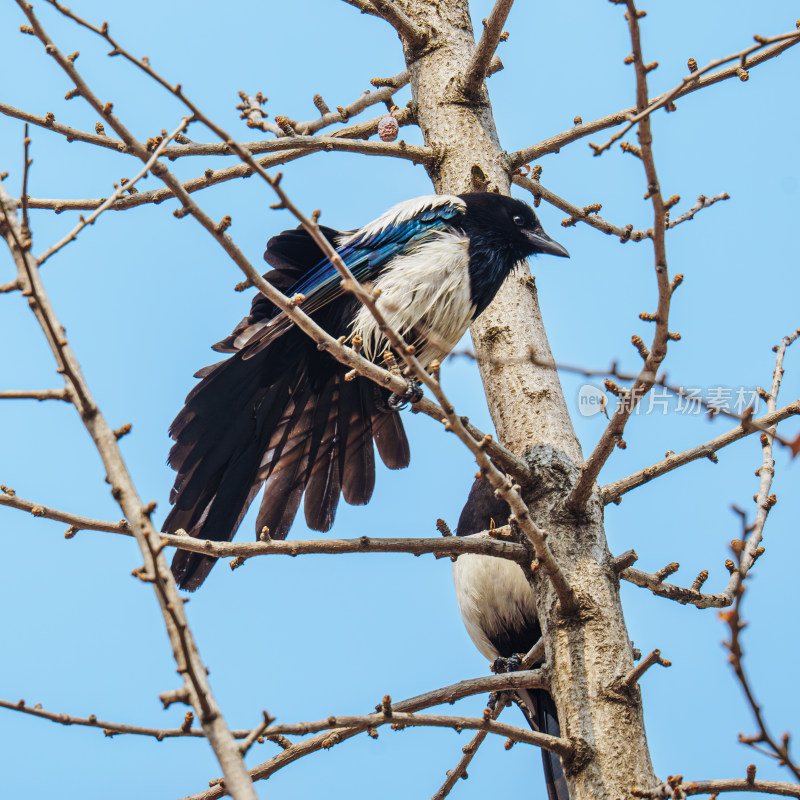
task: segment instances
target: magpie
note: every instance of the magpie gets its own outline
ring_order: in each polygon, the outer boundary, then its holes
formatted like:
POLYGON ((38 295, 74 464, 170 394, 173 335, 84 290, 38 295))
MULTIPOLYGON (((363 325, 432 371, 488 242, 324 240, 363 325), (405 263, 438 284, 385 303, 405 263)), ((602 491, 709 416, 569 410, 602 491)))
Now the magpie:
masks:
MULTIPOLYGON (((453 575, 458 605, 468 634, 482 655, 501 669, 516 656, 525 654, 541 639, 541 629, 536 609, 534 591, 519 565, 507 559, 464 553, 453 564, 453 575)), ((507 524, 511 511, 506 501, 495 496, 492 487, 486 479, 476 479, 460 515, 456 531, 457 536, 470 536, 489 529, 493 523, 498 526, 507 524)), ((549 693, 541 689, 519 690, 515 691, 515 699, 532 729, 556 736, 560 735, 556 706, 549 693)), ((560 758, 552 752, 541 749, 548 800, 570 800, 560 758)))
MULTIPOLYGON (((326 353, 261 293, 252 300, 250 312, 229 335, 211 349, 232 355, 195 373, 199 379, 168 431, 174 442, 167 461, 178 473, 169 499, 173 505, 162 530, 173 533, 180 529, 197 538, 230 542, 259 489, 265 488, 256 520, 256 534, 285 539, 304 495, 305 520, 312 530, 330 530, 340 495, 350 504, 367 504, 375 482, 374 446, 389 469, 406 468, 411 457, 404 429, 391 394, 363 377, 347 380, 347 369, 326 353)), ((431 195, 402 202, 359 229, 347 233, 320 226, 357 279, 381 290, 377 304, 389 323, 405 337, 424 366, 448 354, 475 319, 486 309, 512 268, 537 252, 568 257, 567 250, 546 235, 532 209, 521 201, 493 193, 475 192, 461 195, 431 195)), ((361 338, 363 355, 377 361, 388 346, 371 313, 342 288, 340 276, 306 231, 297 227, 269 240, 264 257, 272 269, 263 277, 288 296, 303 295, 302 309, 333 337, 361 338)), ((180 587, 192 591, 201 585, 217 559, 178 549, 171 566, 180 587)))

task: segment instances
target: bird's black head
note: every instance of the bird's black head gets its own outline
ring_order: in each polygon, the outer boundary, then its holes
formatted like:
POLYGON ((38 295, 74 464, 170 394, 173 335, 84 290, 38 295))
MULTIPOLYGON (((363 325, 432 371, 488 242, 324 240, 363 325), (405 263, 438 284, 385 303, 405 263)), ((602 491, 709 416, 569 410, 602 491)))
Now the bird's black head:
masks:
POLYGON ((491 240, 492 246, 508 252, 516 256, 516 262, 536 254, 546 254, 564 257, 569 257, 567 250, 561 245, 550 238, 544 231, 533 209, 525 203, 514 198, 487 192, 474 192, 461 195, 467 206, 465 217, 465 227, 470 235, 476 234, 491 240))
POLYGON ((470 275, 472 299, 476 307, 476 316, 487 307, 507 276, 518 263, 535 254, 548 254, 569 258, 568 250, 547 236, 532 208, 525 203, 514 198, 487 192, 474 192, 460 195, 467 207, 460 225, 470 238, 470 275))

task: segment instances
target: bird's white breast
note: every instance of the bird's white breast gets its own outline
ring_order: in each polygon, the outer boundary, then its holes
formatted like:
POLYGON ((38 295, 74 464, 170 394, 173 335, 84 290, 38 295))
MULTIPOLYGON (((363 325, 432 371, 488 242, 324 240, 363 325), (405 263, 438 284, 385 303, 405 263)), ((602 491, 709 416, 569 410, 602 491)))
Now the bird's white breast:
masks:
POLYGON ((453 564, 453 575, 458 604, 467 632, 479 651, 491 662, 500 655, 490 642, 489 637, 504 630, 523 629, 527 620, 536 619, 535 595, 522 570, 516 563, 506 559, 473 554, 460 555, 453 564))
MULTIPOLYGON (((375 288, 381 289, 377 305, 389 324, 418 348, 417 356, 425 366, 435 359, 441 359, 452 350, 471 323, 475 310, 470 295, 469 262, 469 239, 462 234, 438 232, 427 238, 409 253, 396 257, 374 283, 375 288)), ((352 334, 362 336, 365 355, 372 359, 386 348, 387 342, 368 309, 361 306, 352 324, 352 334)))

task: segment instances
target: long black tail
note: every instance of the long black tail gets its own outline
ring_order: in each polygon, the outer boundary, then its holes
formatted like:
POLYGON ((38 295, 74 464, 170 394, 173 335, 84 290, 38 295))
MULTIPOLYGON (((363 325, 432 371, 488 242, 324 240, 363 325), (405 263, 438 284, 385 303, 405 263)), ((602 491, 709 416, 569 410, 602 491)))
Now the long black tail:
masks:
MULTIPOLYGON (((520 702, 519 706, 532 729, 544 733, 555 736, 560 736, 560 730, 555 703, 549 693, 543 690, 517 690, 520 702)), ((559 756, 542 748, 542 757, 548 800, 569 800, 569 795, 563 770, 559 756)))
MULTIPOLYGON (((305 493, 305 519, 310 528, 323 532, 331 528, 341 493, 349 504, 367 504, 373 491, 375 476, 373 440, 385 464, 392 469, 406 467, 410 458, 407 441, 398 413, 383 411, 372 384, 362 379, 345 381, 345 371, 335 362, 317 358, 316 347, 298 331, 290 331, 269 348, 246 360, 241 353, 197 373, 203 379, 187 398, 186 405, 169 429, 175 442, 168 461, 178 473, 170 498, 174 506, 162 528, 168 532, 184 529, 191 537, 230 542, 262 484, 265 488, 256 524, 257 534, 267 527, 270 537, 285 539, 305 493)), ((186 551, 177 551, 171 567, 182 589, 198 589, 217 559, 186 551)))

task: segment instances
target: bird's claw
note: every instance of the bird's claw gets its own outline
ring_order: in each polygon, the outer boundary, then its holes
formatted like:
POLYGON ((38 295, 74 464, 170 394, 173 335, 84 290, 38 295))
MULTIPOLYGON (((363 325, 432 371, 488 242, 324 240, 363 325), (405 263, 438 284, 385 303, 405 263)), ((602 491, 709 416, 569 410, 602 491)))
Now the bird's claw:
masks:
POLYGON ((508 658, 500 657, 496 658, 492 664, 491 668, 494 673, 499 674, 518 671, 521 669, 523 658, 521 654, 515 654, 508 658))
POLYGON ((396 411, 403 409, 410 403, 415 403, 422 399, 423 393, 419 380, 415 378, 408 378, 406 391, 402 394, 393 393, 387 400, 387 405, 391 410, 396 411))

